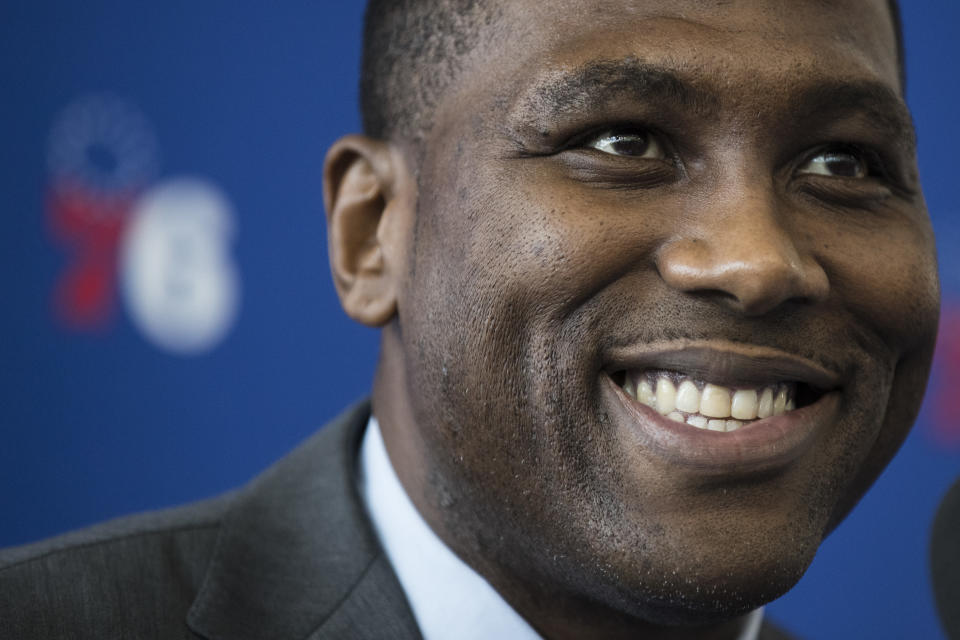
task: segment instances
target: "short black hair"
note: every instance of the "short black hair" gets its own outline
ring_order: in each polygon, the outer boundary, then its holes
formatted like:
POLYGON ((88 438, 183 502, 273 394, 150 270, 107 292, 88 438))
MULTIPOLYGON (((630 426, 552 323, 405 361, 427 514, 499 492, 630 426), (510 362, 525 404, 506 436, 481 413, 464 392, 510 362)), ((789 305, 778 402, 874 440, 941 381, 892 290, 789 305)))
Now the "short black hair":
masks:
MULTIPOLYGON (((489 26, 496 18, 496 2, 489 0, 369 0, 365 11, 360 89, 360 106, 364 132, 373 138, 406 140, 418 148, 430 126, 434 107, 462 64, 462 56, 476 46, 483 26, 489 26)), ((895 32, 901 88, 905 92, 906 76, 902 22, 898 0, 887 0, 895 32)))
POLYGON ((483 26, 492 23, 495 0, 369 0, 365 13, 360 91, 360 102, 363 127, 366 134, 379 139, 402 138, 418 144, 428 126, 439 97, 459 70, 464 55, 476 46, 483 26))

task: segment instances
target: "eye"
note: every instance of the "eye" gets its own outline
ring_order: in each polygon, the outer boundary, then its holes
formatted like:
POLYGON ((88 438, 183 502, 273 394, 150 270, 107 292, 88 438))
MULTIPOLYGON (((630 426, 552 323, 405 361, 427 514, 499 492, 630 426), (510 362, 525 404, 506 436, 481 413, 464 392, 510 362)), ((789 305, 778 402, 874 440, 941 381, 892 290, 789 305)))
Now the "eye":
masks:
POLYGON ((662 159, 667 157, 663 147, 655 135, 649 132, 640 130, 620 131, 608 130, 588 140, 585 146, 606 153, 617 156, 635 158, 653 158, 662 159))
POLYGON ((870 163, 863 153, 853 149, 829 149, 820 151, 810 158, 798 169, 799 173, 856 179, 865 178, 870 175, 870 163))

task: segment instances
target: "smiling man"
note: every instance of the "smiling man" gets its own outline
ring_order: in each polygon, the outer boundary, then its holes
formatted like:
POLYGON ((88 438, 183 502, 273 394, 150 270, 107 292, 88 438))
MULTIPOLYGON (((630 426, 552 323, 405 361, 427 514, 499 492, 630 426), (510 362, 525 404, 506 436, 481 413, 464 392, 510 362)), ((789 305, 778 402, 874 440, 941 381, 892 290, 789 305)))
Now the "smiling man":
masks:
MULTIPOLYGON (((897 24, 888 2, 592 2, 459 2, 452 16, 428 18, 461 35, 406 44, 403 34, 377 34, 410 51, 390 68, 368 59, 368 78, 387 77, 387 94, 368 90, 365 117, 372 138, 348 137, 331 150, 327 178, 332 264, 345 310, 362 323, 384 327, 372 408, 400 483, 432 530, 539 632, 550 638, 654 637, 662 625, 718 623, 732 638, 737 618, 784 593, 801 577, 826 534, 840 521, 893 455, 914 420, 928 371, 938 308, 933 241, 917 177, 913 130, 902 96, 897 24), (433 78, 411 98, 399 98, 420 77, 433 78)), ((389 13, 423 12, 437 3, 409 2, 389 13)))
POLYGON ((5 611, 11 629, 60 630, 88 598, 53 598, 74 575, 124 576, 131 591, 89 586, 100 600, 82 624, 118 624, 130 638, 149 628, 208 638, 736 638, 779 637, 758 610, 799 581, 824 537, 840 522, 893 456, 916 416, 929 369, 939 311, 934 242, 918 180, 912 123, 904 102, 897 8, 884 0, 744 0, 374 1, 368 11, 362 97, 366 135, 344 137, 327 154, 326 190, 331 266, 343 307, 354 320, 383 329, 371 408, 355 408, 235 497, 106 527, 8 555, 4 592, 31 592, 32 604, 5 611))

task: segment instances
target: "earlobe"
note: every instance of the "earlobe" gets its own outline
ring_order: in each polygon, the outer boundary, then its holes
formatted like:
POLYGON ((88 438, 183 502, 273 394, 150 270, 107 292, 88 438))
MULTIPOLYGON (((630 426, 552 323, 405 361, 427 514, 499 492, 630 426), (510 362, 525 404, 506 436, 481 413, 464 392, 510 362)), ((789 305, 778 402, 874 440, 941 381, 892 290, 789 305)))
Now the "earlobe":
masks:
POLYGON ((331 268, 337 292, 345 312, 360 323, 373 327, 382 326, 391 320, 396 313, 399 278, 403 268, 405 230, 412 214, 410 180, 401 154, 386 143, 361 136, 348 136, 336 142, 327 154, 324 171, 324 198, 327 215, 328 245, 331 268))

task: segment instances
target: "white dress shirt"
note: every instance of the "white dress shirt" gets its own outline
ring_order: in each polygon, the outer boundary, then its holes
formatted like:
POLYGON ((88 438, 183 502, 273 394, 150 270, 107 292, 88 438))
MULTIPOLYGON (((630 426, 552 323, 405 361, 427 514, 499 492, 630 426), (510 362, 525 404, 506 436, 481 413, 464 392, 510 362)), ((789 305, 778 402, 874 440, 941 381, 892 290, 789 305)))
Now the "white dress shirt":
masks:
MULTIPOLYGON (((492 638, 516 640, 542 640, 535 630, 513 609, 485 579, 455 555, 425 522, 405 492, 389 460, 377 420, 371 416, 361 445, 359 465, 359 488, 378 537, 406 595, 424 640, 488 640, 492 638)), ((762 619, 762 608, 751 613, 739 640, 757 640, 762 619)))

